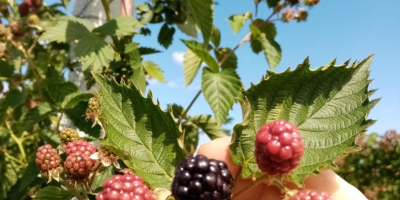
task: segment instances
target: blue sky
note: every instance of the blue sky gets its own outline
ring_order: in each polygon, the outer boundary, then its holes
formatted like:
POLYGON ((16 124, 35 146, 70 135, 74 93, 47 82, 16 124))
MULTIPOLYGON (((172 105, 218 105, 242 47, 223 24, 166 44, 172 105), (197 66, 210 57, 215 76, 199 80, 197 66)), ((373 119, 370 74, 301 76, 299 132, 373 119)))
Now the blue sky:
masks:
MULTIPOLYGON (((378 120, 374 125, 369 128, 368 133, 375 132, 382 134, 388 130, 394 129, 400 131, 400 77, 400 11, 400 0, 394 0, 378 1, 374 0, 321 0, 318 5, 309 10, 309 16, 306 23, 299 23, 295 22, 285 23, 277 22, 277 42, 281 45, 283 54, 282 60, 275 71, 280 72, 289 67, 293 68, 309 56, 312 69, 325 65, 336 57, 338 65, 348 59, 361 60, 372 54, 375 54, 371 68, 371 79, 375 80, 370 84, 370 89, 379 89, 371 98, 382 98, 380 102, 371 112, 369 117, 378 120)), ((152 90, 154 97, 158 99, 165 109, 167 104, 174 103, 187 107, 191 100, 200 88, 201 84, 201 77, 199 73, 191 86, 184 87, 182 56, 187 49, 179 39, 191 39, 178 31, 175 35, 173 44, 167 51, 157 43, 157 36, 160 25, 151 25, 150 27, 153 32, 151 37, 135 37, 135 42, 140 42, 144 46, 154 47, 163 51, 163 53, 147 56, 143 59, 155 61, 160 66, 168 83, 164 84, 151 80, 148 89, 152 90)), ((231 14, 243 14, 248 11, 254 12, 254 4, 252 0, 219 0, 215 8, 215 15, 214 24, 220 29, 222 37, 221 46, 234 48, 249 30, 247 23, 237 35, 233 34, 227 19, 231 14)), ((251 82, 255 83, 259 82, 261 75, 266 73, 268 66, 263 54, 256 55, 251 50, 248 42, 236 51, 239 61, 238 73, 242 79, 244 86, 248 88, 251 82)), ((201 95, 189 112, 190 115, 203 114, 213 114, 203 95, 201 95)), ((241 110, 239 105, 235 104, 229 114, 235 120, 225 127, 230 129, 237 123, 241 122, 241 110)), ((265 19, 271 12, 263 2, 259 7, 259 17, 265 19)), ((200 143, 208 141, 207 137, 201 137, 200 143)), ((52 0, 44 1, 49 4, 58 1, 52 0)), ((145 1, 136 0, 137 4, 145 1)), ((68 9, 70 13, 72 7, 68 9)))

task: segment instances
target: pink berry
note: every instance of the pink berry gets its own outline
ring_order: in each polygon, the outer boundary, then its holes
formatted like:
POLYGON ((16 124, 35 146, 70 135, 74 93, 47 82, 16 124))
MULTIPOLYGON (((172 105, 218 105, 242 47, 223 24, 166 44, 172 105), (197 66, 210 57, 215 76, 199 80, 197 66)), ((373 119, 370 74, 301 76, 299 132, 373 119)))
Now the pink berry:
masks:
POLYGON ((72 178, 77 179, 82 179, 86 177, 90 174, 91 170, 95 163, 90 157, 83 153, 78 151, 73 153, 69 155, 64 163, 64 168, 67 175, 72 178))
POLYGON ((81 152, 86 155, 90 157, 92 154, 96 152, 96 150, 94 146, 88 142, 84 140, 77 140, 79 141, 70 142, 67 144, 66 151, 66 155, 68 156, 73 153, 77 152, 81 152))
POLYGON ((152 200, 152 194, 149 188, 143 183, 143 179, 137 175, 132 175, 126 174, 124 175, 115 175, 111 178, 107 179, 103 184, 103 191, 96 196, 96 200, 152 200))
POLYGON ((296 126, 284 120, 279 120, 263 125, 259 130, 256 136, 255 147, 255 156, 259 169, 271 175, 284 175, 289 173, 299 165, 300 160, 304 153, 304 145, 301 138, 300 134, 296 126))
POLYGON ((290 200, 332 200, 326 192, 320 192, 312 190, 303 190, 301 191, 300 191, 293 196, 292 196, 290 200))
POLYGON ((36 158, 35 160, 37 167, 43 171, 47 171, 53 169, 54 169, 60 166, 61 159, 56 149, 52 148, 49 144, 47 144, 38 148, 38 150, 36 154, 36 158))

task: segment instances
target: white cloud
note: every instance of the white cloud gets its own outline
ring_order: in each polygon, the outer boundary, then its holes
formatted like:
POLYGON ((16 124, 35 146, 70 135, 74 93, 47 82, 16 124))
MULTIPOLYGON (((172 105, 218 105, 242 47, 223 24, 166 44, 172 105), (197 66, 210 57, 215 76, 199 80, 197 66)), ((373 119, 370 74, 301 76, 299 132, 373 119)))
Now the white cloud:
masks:
POLYGON ((173 61, 178 64, 182 66, 183 66, 183 64, 184 56, 185 52, 173 52, 172 55, 173 61))

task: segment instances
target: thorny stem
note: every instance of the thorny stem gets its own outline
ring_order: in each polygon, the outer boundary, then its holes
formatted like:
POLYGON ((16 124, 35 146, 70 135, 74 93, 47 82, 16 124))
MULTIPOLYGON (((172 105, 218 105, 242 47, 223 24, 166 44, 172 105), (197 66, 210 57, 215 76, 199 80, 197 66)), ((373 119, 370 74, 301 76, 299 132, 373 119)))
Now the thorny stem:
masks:
POLYGON ((84 198, 80 195, 79 194, 75 188, 75 187, 72 186, 69 182, 64 180, 60 178, 60 182, 68 189, 68 191, 72 192, 75 197, 79 200, 87 200, 84 198))
POLYGON ((200 95, 202 91, 200 89, 198 92, 191 102, 188 107, 184 112, 182 115, 182 117, 186 116, 186 115, 194 103, 200 95))
POLYGON ((25 151, 22 144, 21 140, 17 137, 16 136, 13 132, 8 122, 4 123, 6 124, 7 128, 10 132, 10 134, 11 138, 15 141, 18 146, 21 153, 21 155, 23 159, 24 163, 26 160, 26 156, 25 151))
POLYGON ((245 193, 245 192, 250 190, 251 189, 255 187, 261 183, 269 179, 268 175, 265 175, 263 176, 249 184, 245 187, 239 191, 233 194, 231 198, 231 200, 233 200, 245 193))

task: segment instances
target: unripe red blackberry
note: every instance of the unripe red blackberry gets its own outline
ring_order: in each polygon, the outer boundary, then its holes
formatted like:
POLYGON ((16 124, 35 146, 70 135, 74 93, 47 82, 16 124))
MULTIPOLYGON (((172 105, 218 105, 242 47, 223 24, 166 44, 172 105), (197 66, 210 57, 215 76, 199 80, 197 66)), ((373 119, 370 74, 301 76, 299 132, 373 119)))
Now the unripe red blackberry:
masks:
POLYGON ((295 17, 295 10, 292 8, 288 8, 283 12, 282 17, 282 21, 284 22, 288 22, 294 19, 295 17))
POLYGON ((300 134, 296 126, 284 120, 278 120, 262 126, 257 133, 255 143, 255 150, 254 154, 259 168, 270 175, 284 175, 289 173, 298 166, 302 157, 304 153, 304 145, 301 138, 300 134))
POLYGON ((24 31, 23 28, 18 21, 14 21, 9 24, 11 34, 15 37, 20 37, 24 35, 24 31))
POLYGON ((60 133, 60 138, 62 142, 62 143, 67 144, 67 143, 76 141, 80 139, 79 136, 78 132, 76 130, 69 128, 67 128, 63 130, 60 133))
POLYGON ((64 168, 65 172, 70 178, 77 179, 81 179, 85 178, 90 174, 91 170, 95 163, 96 162, 91 159, 87 155, 83 153, 78 151, 73 153, 69 155, 64 163, 64 168))
POLYGON ((103 184, 103 191, 96 196, 96 200, 152 200, 152 194, 148 186, 143 183, 143 179, 137 175, 130 175, 126 174, 124 175, 115 175, 111 178, 107 179, 103 184))
POLYGON ((36 157, 35 162, 38 168, 43 171, 47 171, 53 169, 54 169, 60 166, 61 159, 56 149, 52 148, 51 145, 47 144, 38 148, 38 150, 36 154, 36 157))
POLYGON ((233 178, 227 167, 225 162, 212 159, 207 159, 207 157, 200 155, 194 156, 196 157, 190 156, 186 157, 182 162, 180 166, 177 167, 171 188, 172 193, 176 200, 221 200, 230 199, 233 186, 233 178))
POLYGON ((323 192, 321 192, 310 190, 303 190, 301 191, 300 191, 290 198, 290 200, 332 200, 327 193, 323 192))
POLYGON ((18 8, 18 10, 21 17, 26 16, 28 15, 30 11, 30 7, 31 7, 28 3, 24 2, 20 4, 18 8))
POLYGON ((95 154, 96 150, 94 146, 88 142, 84 140, 77 140, 79 141, 70 142, 67 144, 66 151, 66 155, 68 156, 76 152, 80 152, 88 156, 89 158, 94 152, 95 154))

